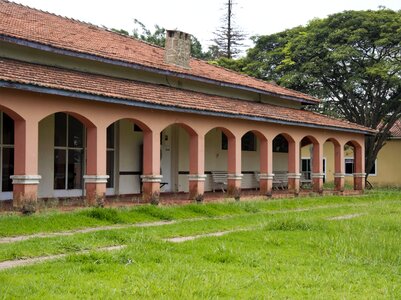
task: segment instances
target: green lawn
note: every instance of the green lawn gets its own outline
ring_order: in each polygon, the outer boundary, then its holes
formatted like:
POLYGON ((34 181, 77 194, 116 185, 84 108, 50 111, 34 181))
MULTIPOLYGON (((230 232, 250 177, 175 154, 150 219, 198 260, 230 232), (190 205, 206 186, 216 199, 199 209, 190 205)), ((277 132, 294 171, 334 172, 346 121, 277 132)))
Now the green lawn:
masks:
POLYGON ((25 217, 10 215, 0 216, 0 237, 56 232, 82 228, 110 225, 128 225, 124 228, 62 236, 38 237, 11 243, 0 243, 0 261, 64 253, 72 253, 67 257, 34 265, 0 271, 0 299, 17 298, 51 299, 80 298, 112 299, 127 298, 165 298, 169 299, 214 298, 242 299, 279 298, 357 299, 400 298, 401 291, 401 192, 396 190, 383 190, 356 197, 322 197, 248 202, 233 202, 173 207, 157 207, 149 206, 121 209, 87 209, 75 212, 61 213, 52 211, 25 217), (219 237, 205 237, 181 243, 171 243, 164 239, 179 236, 189 236, 233 230, 233 232, 219 237), (128 226, 139 222, 150 222, 159 220, 176 220, 172 224, 155 227, 128 226), (97 248, 113 245, 127 245, 124 249, 111 252, 96 251, 97 248), (355 218, 330 220, 334 217, 351 215, 355 218), (82 250, 94 250, 87 254, 72 254, 82 250))

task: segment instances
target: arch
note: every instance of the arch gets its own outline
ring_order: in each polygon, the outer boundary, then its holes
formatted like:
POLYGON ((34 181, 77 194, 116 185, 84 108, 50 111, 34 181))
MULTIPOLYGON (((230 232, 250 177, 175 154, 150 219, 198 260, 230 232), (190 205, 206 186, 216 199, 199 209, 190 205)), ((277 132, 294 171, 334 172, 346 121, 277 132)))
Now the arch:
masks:
POLYGON ((325 143, 327 142, 331 142, 333 143, 335 147, 340 147, 340 142, 335 138, 329 137, 331 138, 327 138, 325 141, 325 143))
POLYGON ((23 117, 13 110, 5 106, 0 104, 0 111, 4 112, 5 113, 9 116, 15 121, 23 121, 24 119, 23 117))
POLYGON ((124 120, 128 120, 139 126, 138 127, 144 132, 150 132, 152 131, 148 125, 142 121, 136 118, 121 118, 114 120, 114 121, 107 124, 107 127, 119 121, 124 120))
POLYGON ((277 138, 277 137, 282 136, 285 138, 288 143, 294 143, 295 141, 294 139, 290 134, 282 132, 283 133, 280 133, 273 137, 272 141, 277 138))
POLYGON ((88 128, 92 128, 96 127, 94 123, 89 119, 83 115, 75 112, 69 111, 56 111, 52 113, 47 115, 40 120, 39 119, 39 123, 48 117, 52 115, 54 115, 58 113, 64 113, 73 117, 80 121, 83 125, 88 128))
POLYGON ((301 139, 300 145, 301 144, 300 146, 303 147, 311 144, 315 145, 319 145, 319 141, 313 136, 309 135, 305 136, 301 139))
POLYGON ((345 143, 345 145, 348 145, 354 147, 355 149, 362 148, 362 147, 359 142, 358 142, 354 140, 351 140, 345 143))
POLYGON ((206 132, 205 136, 211 132, 213 130, 217 129, 223 132, 227 137, 228 138, 235 138, 235 135, 228 129, 224 127, 216 127, 212 128, 206 132))
POLYGON ((180 122, 177 122, 169 124, 168 125, 164 127, 162 131, 166 129, 171 126, 175 125, 179 127, 184 129, 190 136, 197 136, 198 134, 192 127, 184 123, 180 122))
POLYGON ((254 130, 250 130, 246 132, 242 135, 242 137, 249 132, 251 132, 261 141, 267 141, 267 139, 265 135, 261 132, 257 130, 253 129, 254 130))
MULTIPOLYGON (((266 136, 261 132, 257 130, 253 129, 244 133, 241 138, 241 145, 243 141, 243 138, 249 133, 253 133, 256 138, 259 142, 259 157, 258 166, 257 170, 241 170, 244 171, 253 171, 255 174, 251 176, 254 176, 260 183, 259 177, 256 173, 267 174, 268 172, 268 158, 269 154, 268 149, 268 142, 266 136)), ((248 156, 249 159, 252 159, 252 155, 251 157, 248 156)), ((245 165, 245 163, 241 163, 241 165, 245 165)), ((246 158, 242 157, 243 161, 246 158)))

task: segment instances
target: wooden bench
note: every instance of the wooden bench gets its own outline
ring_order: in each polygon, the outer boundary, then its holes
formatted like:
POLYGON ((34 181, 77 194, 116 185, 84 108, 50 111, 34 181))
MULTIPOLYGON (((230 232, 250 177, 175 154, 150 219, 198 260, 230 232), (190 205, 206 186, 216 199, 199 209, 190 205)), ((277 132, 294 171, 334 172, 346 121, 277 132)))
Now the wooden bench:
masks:
POLYGON ((273 183, 273 189, 281 189, 283 190, 287 188, 288 186, 288 175, 286 171, 276 171, 274 172, 273 183))
POLYGON ((228 173, 225 171, 211 171, 212 178, 213 184, 213 192, 215 192, 216 187, 221 189, 224 193, 225 192, 224 187, 228 186, 227 185, 227 179, 228 173))

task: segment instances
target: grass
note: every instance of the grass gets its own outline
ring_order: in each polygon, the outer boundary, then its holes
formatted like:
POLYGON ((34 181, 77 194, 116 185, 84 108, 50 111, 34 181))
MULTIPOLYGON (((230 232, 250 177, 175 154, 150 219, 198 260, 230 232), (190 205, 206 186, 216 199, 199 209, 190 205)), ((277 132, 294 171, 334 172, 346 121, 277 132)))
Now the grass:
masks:
POLYGON ((401 293, 401 194, 399 190, 372 191, 360 197, 322 197, 283 200, 162 207, 145 206, 126 209, 89 209, 66 213, 53 212, 26 217, 0 216, 0 227, 2 236, 58 231, 112 224, 133 224, 139 222, 161 220, 178 220, 174 223, 158 227, 133 227, 55 237, 38 238, 7 244, 0 244, 0 260, 64 253, 113 245, 127 245, 125 249, 108 253, 96 251, 81 255, 71 254, 65 258, 35 265, 0 271, 0 298, 66 299, 71 298, 102 298, 106 299, 135 298, 199 299, 208 298, 294 298, 298 299, 311 298, 357 299, 398 298, 401 293), (218 237, 207 237, 177 244, 164 241, 168 237, 195 235, 235 229, 247 229, 218 237), (327 220, 332 217, 350 214, 362 214, 357 218, 340 220, 327 220), (15 225, 4 233, 2 229, 11 224, 15 225))

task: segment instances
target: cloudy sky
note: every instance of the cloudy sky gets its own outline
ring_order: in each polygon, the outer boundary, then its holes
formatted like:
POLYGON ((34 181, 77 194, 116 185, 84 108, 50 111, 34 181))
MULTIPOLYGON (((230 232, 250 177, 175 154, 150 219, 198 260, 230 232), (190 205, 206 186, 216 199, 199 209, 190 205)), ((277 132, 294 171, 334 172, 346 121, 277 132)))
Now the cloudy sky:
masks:
MULTIPOLYGON (((194 35, 200 40, 205 50, 210 45, 214 30, 218 27, 223 11, 225 0, 125 0, 116 0, 110 1, 92 0, 13 0, 19 3, 54 13, 99 25, 103 25, 112 28, 124 29, 131 32, 134 27, 134 19, 138 19, 151 29, 155 23, 168 29, 177 29, 194 35)), ((261 0, 236 0, 234 10, 237 25, 249 35, 274 33, 303 24, 314 18, 323 18, 330 14, 347 10, 376 10, 380 5, 395 10, 401 10, 401 0, 281 0, 277 1, 261 0)))

